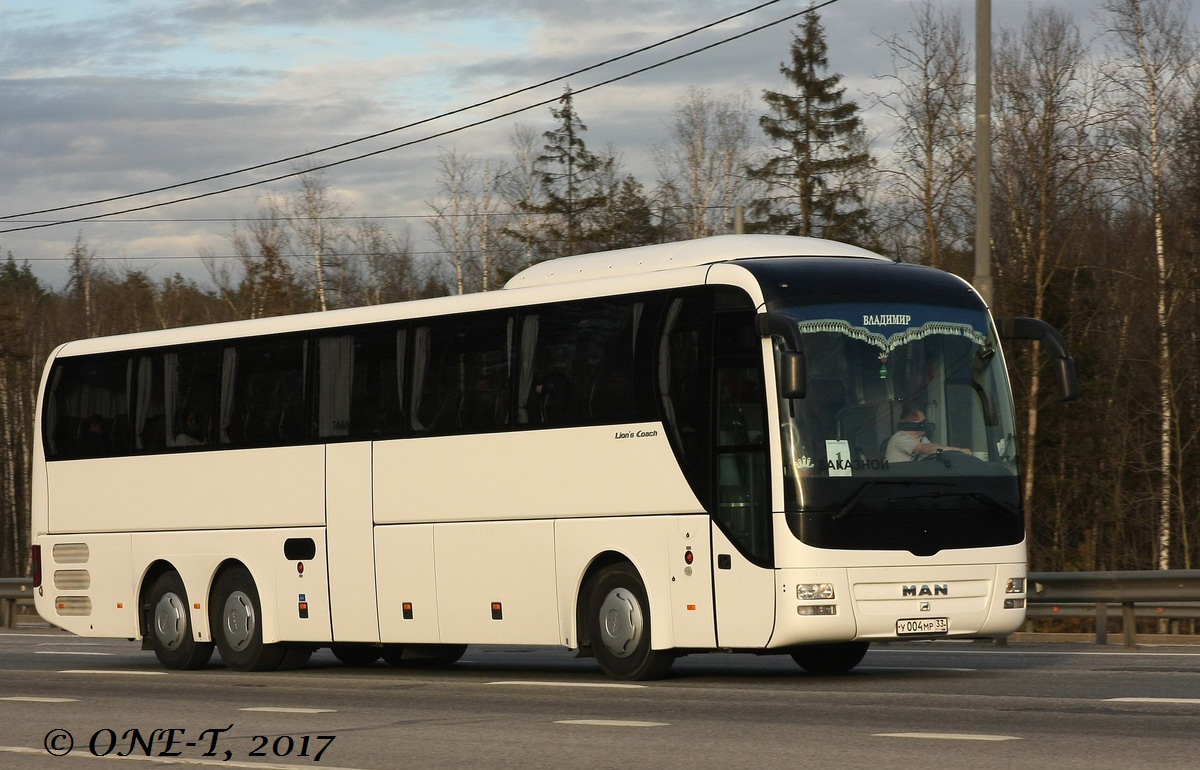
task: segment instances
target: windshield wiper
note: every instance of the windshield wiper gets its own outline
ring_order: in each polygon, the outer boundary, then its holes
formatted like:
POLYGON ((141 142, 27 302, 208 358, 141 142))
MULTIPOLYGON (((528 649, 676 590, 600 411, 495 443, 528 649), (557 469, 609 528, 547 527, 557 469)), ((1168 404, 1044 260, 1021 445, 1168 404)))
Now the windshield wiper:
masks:
POLYGON ((955 486, 951 483, 939 482, 932 482, 921 480, 913 480, 876 480, 864 482, 852 496, 830 517, 830 521, 838 521, 853 509, 869 488, 878 485, 904 486, 908 487, 919 484, 925 486, 955 486))
POLYGON ((988 509, 1002 513, 1015 518, 1020 517, 1020 513, 1015 506, 1008 506, 986 494, 959 490, 948 494, 937 493, 896 497, 889 499, 889 504, 902 500, 940 499, 946 497, 966 497, 981 503, 988 509))

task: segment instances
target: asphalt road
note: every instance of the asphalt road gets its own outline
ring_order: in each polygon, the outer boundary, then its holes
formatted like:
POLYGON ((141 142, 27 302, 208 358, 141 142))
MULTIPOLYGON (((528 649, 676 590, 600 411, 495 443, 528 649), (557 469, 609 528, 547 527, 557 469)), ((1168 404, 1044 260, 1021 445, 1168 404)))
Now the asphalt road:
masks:
POLYGON ((1200 647, 1103 648, 1080 644, 912 643, 873 647, 861 666, 846 676, 820 677, 805 674, 786 657, 714 654, 679 660, 670 679, 646 683, 616 683, 605 678, 594 663, 557 648, 470 647, 460 664, 439 671, 343 666, 324 650, 304 670, 263 674, 230 672, 216 658, 206 670, 169 672, 133 642, 75 638, 49 629, 0 634, 0 770, 149 770, 154 767, 299 768, 374 770, 441 768, 696 768, 786 768, 790 770, 871 768, 1002 769, 1200 769, 1200 647))

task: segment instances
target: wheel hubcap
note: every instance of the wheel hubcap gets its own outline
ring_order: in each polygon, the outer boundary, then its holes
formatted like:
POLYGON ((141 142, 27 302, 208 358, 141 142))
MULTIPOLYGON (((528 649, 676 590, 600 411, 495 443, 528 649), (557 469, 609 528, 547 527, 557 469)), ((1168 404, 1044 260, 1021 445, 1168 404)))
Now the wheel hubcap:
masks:
POLYGON ((163 648, 172 651, 177 650, 184 640, 187 627, 186 607, 180 597, 173 593, 166 593, 159 599, 154 612, 154 630, 156 638, 163 648))
POLYGON ((224 637, 231 649, 239 652, 245 650, 253 637, 256 625, 256 619, 253 605, 248 595, 241 591, 234 591, 226 600, 223 613, 224 623, 224 637))
POLYGON ((609 652, 619 658, 629 657, 637 647, 643 634, 644 624, 642 609, 633 594, 624 588, 618 588, 609 592, 600 606, 600 641, 609 652))

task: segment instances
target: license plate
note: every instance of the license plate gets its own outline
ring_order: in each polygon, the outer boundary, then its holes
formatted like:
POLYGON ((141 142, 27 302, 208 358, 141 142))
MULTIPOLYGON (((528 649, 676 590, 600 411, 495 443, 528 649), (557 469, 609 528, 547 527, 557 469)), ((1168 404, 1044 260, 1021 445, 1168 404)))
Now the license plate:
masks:
POLYGON ((947 634, 949 630, 948 618, 942 617, 926 618, 902 619, 896 621, 896 632, 898 636, 947 634))

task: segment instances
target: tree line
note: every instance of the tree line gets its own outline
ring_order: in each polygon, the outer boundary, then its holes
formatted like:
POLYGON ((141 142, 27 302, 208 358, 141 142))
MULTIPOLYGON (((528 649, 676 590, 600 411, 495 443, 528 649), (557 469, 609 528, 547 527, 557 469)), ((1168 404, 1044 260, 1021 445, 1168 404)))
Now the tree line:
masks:
MULTIPOLYGON (((227 235, 234 258, 201 254, 211 280, 204 285, 176 274, 158 281, 131 267, 115 268, 80 238, 69 253, 69 281, 59 290, 47 286, 11 253, 0 268, 0 575, 27 575, 29 488, 34 399, 43 361, 56 344, 75 338, 496 289, 524 266, 560 256, 726 233, 735 230, 830 237, 972 277, 974 225, 973 55, 960 18, 927 2, 916 6, 907 31, 877 41, 891 52, 893 70, 870 97, 886 110, 889 134, 869 135, 861 108, 830 69, 821 18, 811 12, 797 27, 779 70, 784 87, 752 98, 692 89, 677 102, 650 169, 630 172, 617 148, 589 149, 586 125, 569 87, 551 111, 549 130, 516 126, 504 161, 478 159, 452 148, 440 151, 425 225, 440 254, 417 254, 412 231, 352 215, 318 172, 304 173, 294 190, 272 193, 227 235)), ((1200 556, 1200 329, 1200 57, 1182 0, 1104 0, 1099 7, 1102 35, 1086 42, 1075 22, 1054 5, 1034 5, 1019 29, 1003 31, 993 45, 992 250, 996 316, 1038 316, 1060 328, 1078 362, 1083 396, 1076 404, 1058 405, 1035 347, 1008 349, 1021 420, 1031 568, 1038 570, 1192 568, 1200 556)))

